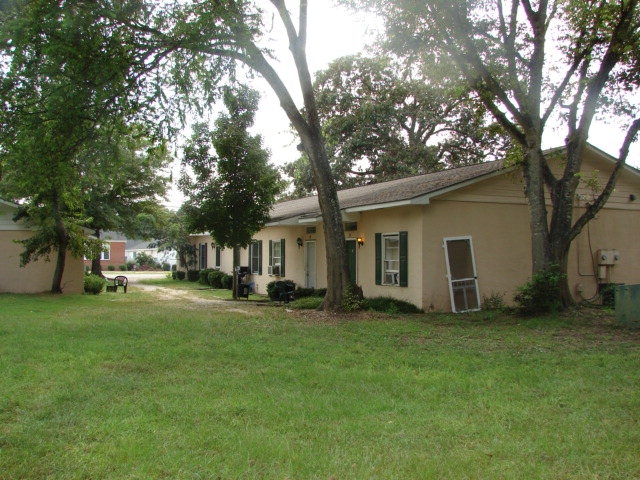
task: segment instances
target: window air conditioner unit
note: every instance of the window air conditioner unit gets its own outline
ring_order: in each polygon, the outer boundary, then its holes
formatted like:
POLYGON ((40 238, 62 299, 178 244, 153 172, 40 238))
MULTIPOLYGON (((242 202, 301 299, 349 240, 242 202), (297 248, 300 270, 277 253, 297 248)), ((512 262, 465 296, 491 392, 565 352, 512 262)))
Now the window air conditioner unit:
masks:
POLYGON ((269 266, 268 269, 268 275, 279 276, 280 274, 280 267, 279 265, 275 265, 273 266, 269 266))

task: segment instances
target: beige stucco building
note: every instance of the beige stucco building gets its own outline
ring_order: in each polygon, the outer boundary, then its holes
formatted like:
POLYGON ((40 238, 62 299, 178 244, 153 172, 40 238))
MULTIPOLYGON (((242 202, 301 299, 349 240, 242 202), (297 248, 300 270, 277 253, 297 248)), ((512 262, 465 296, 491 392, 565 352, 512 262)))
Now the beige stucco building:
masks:
MULTIPOLYGON (((13 222, 18 206, 0 199, 0 293, 38 293, 50 291, 55 267, 55 251, 52 255, 50 262, 42 258, 23 267, 20 266, 20 255, 24 247, 15 241, 29 238, 33 233, 32 229, 23 221, 13 222)), ((83 293, 83 286, 84 264, 82 258, 74 258, 68 253, 62 283, 63 293, 83 293)))
MULTIPOLYGON (((390 296, 410 302, 427 311, 464 311, 480 308, 483 297, 499 294, 510 304, 517 287, 529 279, 531 272, 531 250, 528 207, 523 191, 521 172, 514 168, 503 168, 500 162, 491 162, 341 191, 339 197, 344 222, 351 276, 361 287, 366 297, 390 296)), ((569 279, 576 300, 597 298, 599 286, 606 283, 640 283, 640 171, 626 166, 619 178, 615 191, 605 207, 574 241, 570 254, 569 279)), ((276 204, 272 210, 270 223, 254 236, 254 243, 242 255, 242 264, 249 267, 251 280, 257 293, 266 293, 266 284, 275 279, 291 279, 299 286, 322 288, 326 286, 325 246, 321 216, 316 196, 276 204)), ((589 147, 583 165, 583 180, 576 195, 575 212, 578 216, 594 195, 588 184, 603 184, 614 165, 613 158, 593 147, 589 147)), ((216 249, 210 235, 193 236, 193 242, 198 248, 198 266, 231 271, 231 251, 216 249)))

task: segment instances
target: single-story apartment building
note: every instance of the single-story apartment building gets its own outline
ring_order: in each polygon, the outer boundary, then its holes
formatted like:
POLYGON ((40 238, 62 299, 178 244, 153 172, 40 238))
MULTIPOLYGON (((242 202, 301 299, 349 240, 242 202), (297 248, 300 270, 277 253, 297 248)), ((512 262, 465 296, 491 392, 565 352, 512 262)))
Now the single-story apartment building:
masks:
MULTIPOLYGON (((500 294, 510 304, 517 287, 529 280, 531 273, 531 248, 528 207, 520 168, 504 167, 500 160, 339 191, 338 195, 344 223, 350 274, 366 297, 390 296, 410 302, 427 311, 465 311, 481 308, 482 298, 500 294)), ((606 205, 573 242, 569 263, 569 282, 576 300, 595 298, 602 283, 640 283, 640 170, 625 165, 613 194, 606 205)), ((257 293, 266 293, 266 285, 272 280, 289 279, 301 287, 326 287, 326 265, 323 223, 316 196, 277 203, 272 209, 269 224, 255 235, 252 244, 242 255, 257 293)), ((603 186, 616 161, 603 151, 589 145, 583 164, 583 178, 575 199, 575 216, 579 215, 595 194, 590 187, 596 177, 603 186)), ((232 251, 218 248, 210 235, 191 236, 198 253, 197 268, 219 268, 226 272, 232 271, 232 251)))
MULTIPOLYGON (((13 220, 18 210, 18 205, 0 199, 0 293, 38 293, 50 291, 55 267, 55 251, 52 255, 50 262, 42 258, 23 267, 20 266, 20 256, 24 247, 16 241, 24 240, 33 235, 33 229, 23 220, 15 221, 13 220)), ((69 253, 66 258, 66 263, 62 283, 63 293, 83 293, 83 283, 84 267, 82 258, 75 258, 69 253)))

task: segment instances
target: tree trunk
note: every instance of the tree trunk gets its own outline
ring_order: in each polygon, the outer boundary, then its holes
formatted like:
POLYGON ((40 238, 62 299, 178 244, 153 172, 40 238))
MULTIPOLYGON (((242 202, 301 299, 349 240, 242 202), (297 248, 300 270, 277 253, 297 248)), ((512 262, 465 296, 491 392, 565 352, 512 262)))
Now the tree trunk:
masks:
POLYGON ((233 248, 233 260, 232 265, 233 263, 232 274, 233 279, 232 282, 232 298, 237 301, 238 297, 238 271, 240 263, 240 247, 236 245, 233 248))
POLYGON ((534 274, 546 270, 549 266, 551 258, 551 248, 549 236, 547 212, 544 186, 543 165, 544 160, 542 152, 537 143, 533 147, 529 147, 525 154, 525 164, 523 170, 523 174, 525 182, 525 193, 528 200, 530 213, 530 220, 532 264, 532 273, 534 274))
MULTIPOLYGON (((91 263, 91 274, 96 275, 97 275, 104 278, 104 276, 102 272, 100 254, 96 257, 92 258, 91 263)), ((98 240, 100 239, 100 234, 101 234, 100 230, 95 230, 95 235, 98 240)))
POLYGON ((342 217, 336 190, 320 132, 319 131, 314 135, 308 138, 303 138, 303 143, 310 158, 315 184, 318 191, 318 199, 324 224, 325 249, 327 270, 327 291, 322 304, 322 309, 328 311, 337 311, 342 310, 344 297, 348 284, 349 278, 347 262, 346 247, 342 217))
POLYGON ((58 250, 55 269, 52 281, 51 293, 56 294, 62 293, 62 280, 64 272, 66 260, 66 256, 69 240, 65 225, 60 214, 58 199, 56 198, 53 202, 53 213, 55 221, 55 232, 57 239, 57 250, 58 250))

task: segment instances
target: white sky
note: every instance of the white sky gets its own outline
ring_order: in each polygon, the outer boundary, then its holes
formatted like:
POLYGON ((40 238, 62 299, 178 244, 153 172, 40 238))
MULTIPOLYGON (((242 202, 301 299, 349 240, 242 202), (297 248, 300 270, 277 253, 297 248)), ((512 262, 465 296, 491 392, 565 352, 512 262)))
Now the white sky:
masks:
MULTIPOLYGON (((380 21, 368 13, 354 13, 336 5, 330 0, 310 0, 309 5, 309 28, 307 44, 307 56, 311 73, 326 68, 331 61, 342 56, 360 52, 371 41, 380 21)), ((292 132, 289 122, 275 95, 265 81, 257 77, 251 85, 261 93, 260 108, 257 115, 254 131, 262 136, 265 147, 271 151, 271 162, 279 166, 296 159, 299 154, 296 148, 298 140, 292 132)), ((600 123, 592 125, 589 143, 616 157, 624 136, 624 127, 614 124, 605 124, 600 123)), ((274 43, 279 64, 274 65, 291 90, 294 98, 299 99, 298 83, 286 43, 274 43)), ((561 128, 554 130, 547 130, 545 149, 562 145, 566 130, 561 128)), ((627 162, 640 169, 640 140, 632 148, 627 162)), ((182 202, 182 197, 175 187, 170 191, 168 207, 176 210, 182 202)), ((179 164, 173 168, 174 183, 179 177, 179 164)), ((274 19, 274 40, 279 37, 275 27, 279 26, 278 19, 274 19)))

